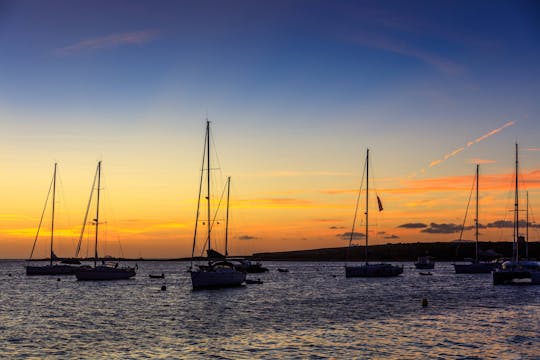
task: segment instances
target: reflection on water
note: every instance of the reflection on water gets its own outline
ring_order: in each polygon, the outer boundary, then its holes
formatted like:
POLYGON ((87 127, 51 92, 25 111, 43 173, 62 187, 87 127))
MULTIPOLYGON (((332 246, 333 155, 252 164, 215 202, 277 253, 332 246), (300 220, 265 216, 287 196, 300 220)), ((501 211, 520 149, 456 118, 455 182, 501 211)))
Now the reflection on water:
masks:
POLYGON ((0 261, 0 329, 1 357, 10 358, 44 357, 57 358, 207 358, 213 356, 232 359, 333 357, 338 358, 397 358, 538 359, 540 346, 540 287, 511 286, 493 287, 490 274, 454 275, 450 264, 437 264, 432 276, 421 276, 409 265, 401 277, 385 279, 345 279, 343 263, 266 263, 271 271, 263 274, 252 274, 251 278, 264 280, 264 284, 224 290, 192 291, 186 262, 140 262, 136 279, 116 282, 77 282, 74 277, 25 277, 22 262, 0 261), (165 272, 166 279, 150 279, 147 274, 165 272), (421 308, 421 298, 428 298, 429 307, 421 308), (277 273, 277 267, 288 267, 289 273, 277 273), (162 284, 167 284, 167 291, 160 290, 162 284))

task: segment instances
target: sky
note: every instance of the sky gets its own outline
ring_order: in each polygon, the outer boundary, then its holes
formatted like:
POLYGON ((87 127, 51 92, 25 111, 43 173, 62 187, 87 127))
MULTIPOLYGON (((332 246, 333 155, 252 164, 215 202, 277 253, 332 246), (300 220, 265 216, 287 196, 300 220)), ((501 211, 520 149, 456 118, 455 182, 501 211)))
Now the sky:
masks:
MULTIPOLYGON (((348 244, 366 153, 370 148, 370 244, 409 242, 452 241, 459 239, 461 225, 469 229, 474 218, 471 208, 464 220, 477 162, 480 166, 480 241, 510 241, 513 200, 514 146, 519 143, 521 205, 528 191, 532 241, 539 241, 534 210, 540 202, 540 5, 535 1, 24 1, 0 1, 0 161, 3 173, 0 190, 0 258, 26 258, 30 253, 52 177, 54 162, 59 163, 55 224, 55 253, 72 257, 79 236, 97 162, 103 161, 101 254, 163 258, 191 256, 206 119, 211 120, 214 193, 211 198, 218 202, 226 176, 231 176, 229 253, 237 254, 343 246, 348 244), (378 213, 373 195, 380 196, 385 210, 378 213)), ((51 214, 47 207, 35 256, 48 256, 51 214)), ((355 243, 363 243, 364 219, 359 215, 355 243)), ((223 214, 216 214, 215 234, 224 232, 223 214)), ((83 255, 92 253, 88 232, 83 237, 83 255)), ((473 240, 474 234, 468 229, 462 239, 473 240)), ((216 248, 223 252, 223 243, 216 239, 216 248)))

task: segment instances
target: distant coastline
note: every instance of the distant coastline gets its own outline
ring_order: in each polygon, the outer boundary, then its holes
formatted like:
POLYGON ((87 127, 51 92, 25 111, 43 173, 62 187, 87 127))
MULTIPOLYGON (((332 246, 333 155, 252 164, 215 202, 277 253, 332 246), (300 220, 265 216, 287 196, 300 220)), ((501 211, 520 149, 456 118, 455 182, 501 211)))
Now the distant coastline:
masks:
MULTIPOLYGON (((475 250, 475 242, 446 242, 418 243, 403 243, 368 246, 368 256, 370 261, 414 261, 420 256, 429 255, 440 261, 459 261, 469 258, 474 258, 475 250)), ((345 247, 279 252, 269 252, 253 254, 252 258, 261 261, 360 261, 364 260, 364 246, 354 246, 349 249, 345 247)), ((512 242, 480 242, 479 246, 483 259, 508 258, 512 257, 512 242)), ((540 257, 540 242, 530 242, 529 247, 529 258, 536 258, 540 257)))
MULTIPOLYGON (((461 261, 467 258, 474 258, 475 243, 471 242, 442 242, 418 243, 403 243, 368 246, 369 261, 414 261, 418 256, 430 255, 438 261, 461 261)), ((349 249, 344 247, 272 252, 255 253, 251 255, 239 255, 236 257, 243 257, 261 261, 362 261, 364 257, 364 246, 354 246, 349 249)), ((480 242, 479 247, 481 251, 482 259, 488 260, 498 258, 510 258, 512 254, 512 242, 480 242)), ((100 260, 109 261, 190 261, 190 257, 176 258, 114 258, 108 257, 100 260)), ((529 242, 529 258, 540 258, 540 242, 529 242)), ((521 256, 525 256, 523 244, 520 249, 521 256)), ((91 262, 94 258, 87 258, 80 261, 91 262)), ((48 261, 49 259, 43 258, 30 261, 48 261)), ((6 260, 17 260, 15 259, 2 259, 6 260)), ((195 258, 201 260, 204 258, 195 258)))

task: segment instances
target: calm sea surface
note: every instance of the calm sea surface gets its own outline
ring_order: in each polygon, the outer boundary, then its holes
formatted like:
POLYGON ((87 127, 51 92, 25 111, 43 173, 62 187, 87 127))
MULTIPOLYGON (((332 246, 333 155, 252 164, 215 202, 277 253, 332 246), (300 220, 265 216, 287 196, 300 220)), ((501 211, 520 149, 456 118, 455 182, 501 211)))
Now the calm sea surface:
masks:
POLYGON ((154 358, 210 358, 223 359, 282 358, 303 358, 488 359, 540 359, 540 286, 492 286, 490 274, 455 275, 450 264, 437 264, 432 276, 421 276, 406 262, 403 276, 389 279, 345 279, 343 263, 265 263, 271 272, 263 274, 249 274, 248 278, 264 280, 263 284, 223 290, 192 291, 186 262, 138 262, 139 270, 135 279, 115 282, 77 282, 74 277, 26 277, 22 261, 1 261, 0 266, 0 357, 12 359, 25 358, 84 358, 99 359, 154 358), (166 279, 149 279, 148 274, 165 272, 166 279), (421 308, 421 298, 428 298, 428 308, 421 308), (277 267, 289 268, 289 273, 278 273, 277 267), (167 287, 166 291, 159 290, 164 283, 167 287))

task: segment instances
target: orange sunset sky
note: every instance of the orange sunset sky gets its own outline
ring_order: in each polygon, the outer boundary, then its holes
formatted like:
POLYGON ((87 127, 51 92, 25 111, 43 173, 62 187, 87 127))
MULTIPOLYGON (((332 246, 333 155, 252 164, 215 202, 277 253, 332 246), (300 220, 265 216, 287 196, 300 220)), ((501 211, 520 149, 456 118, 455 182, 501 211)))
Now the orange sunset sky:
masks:
MULTIPOLYGON (((482 241, 511 241, 512 229, 499 221, 512 221, 515 142, 519 143, 521 202, 523 211, 527 190, 530 204, 531 242, 539 239, 535 216, 540 206, 539 27, 526 3, 480 4, 460 8, 439 2, 424 7, 347 2, 299 2, 233 3, 135 2, 48 4, 15 2, 0 6, 0 162, 3 166, 0 193, 0 258, 26 258, 30 252, 52 176, 54 162, 58 162, 58 179, 55 252, 60 256, 72 256, 78 239, 97 161, 103 160, 103 229, 100 254, 161 258, 188 257, 191 253, 206 117, 212 122, 215 192, 220 194, 227 175, 232 177, 231 198, 230 254, 346 246, 350 230, 367 147, 371 152, 372 187, 383 201, 385 211, 370 210, 370 244, 457 240, 473 182, 476 163, 480 164, 480 221, 482 241)), ((50 213, 47 209, 35 257, 47 257, 50 213)), ((84 241, 82 255, 91 254, 91 243, 84 241)), ((466 226, 472 226, 474 215, 471 208, 466 226)), ((472 231, 465 231, 464 239, 474 239, 472 231)), ((223 232, 224 222, 220 221, 215 233, 223 232)), ((364 232, 361 218, 355 230, 364 232)))

